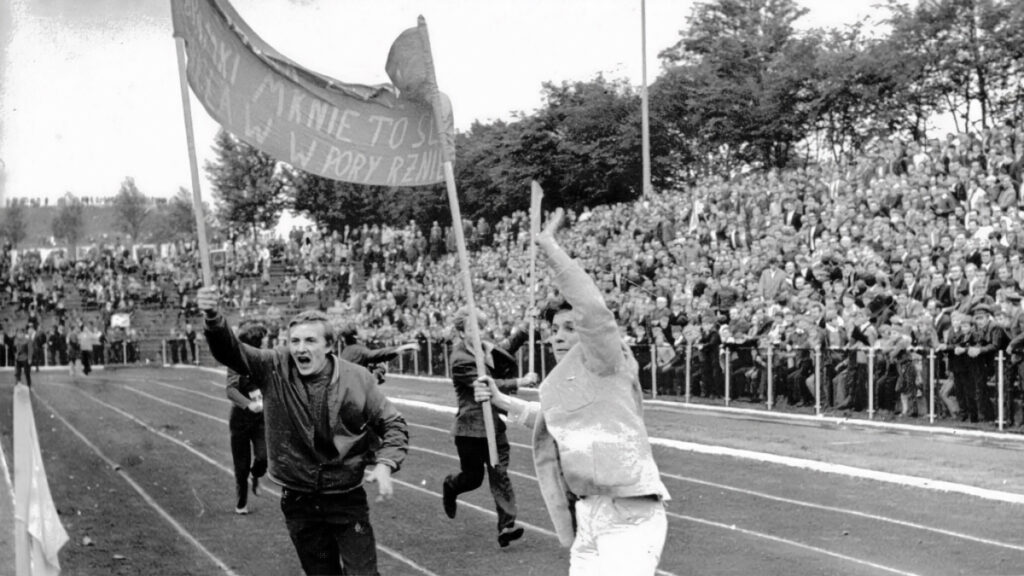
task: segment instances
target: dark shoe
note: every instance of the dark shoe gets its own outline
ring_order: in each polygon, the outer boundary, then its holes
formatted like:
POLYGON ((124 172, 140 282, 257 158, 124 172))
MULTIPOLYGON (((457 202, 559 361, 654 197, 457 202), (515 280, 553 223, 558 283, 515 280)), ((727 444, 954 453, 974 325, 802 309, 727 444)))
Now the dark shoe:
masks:
POLYGON ((451 519, 455 519, 457 508, 456 495, 453 488, 450 483, 450 477, 446 477, 443 483, 443 505, 446 515, 451 519))
POLYGON ((253 495, 258 495, 259 491, 259 478, 253 475, 252 480, 252 491, 253 495))
POLYGON ((501 530, 498 535, 498 540, 499 546, 503 548, 508 546, 513 541, 520 539, 524 534, 524 528, 520 526, 512 526, 501 530))

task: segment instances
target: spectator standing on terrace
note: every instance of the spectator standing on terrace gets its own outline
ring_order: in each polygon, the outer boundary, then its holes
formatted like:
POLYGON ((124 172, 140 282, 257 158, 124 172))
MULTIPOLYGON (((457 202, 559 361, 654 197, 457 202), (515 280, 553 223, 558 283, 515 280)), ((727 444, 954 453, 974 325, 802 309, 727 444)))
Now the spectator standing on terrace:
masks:
POLYGON ((47 334, 39 327, 33 327, 29 331, 33 340, 33 348, 35 352, 32 359, 32 364, 35 368, 36 372, 40 372, 41 366, 46 361, 47 349, 47 334))
POLYGON ((980 420, 989 421, 994 419, 993 407, 990 400, 987 381, 996 371, 996 353, 1007 347, 1009 341, 1003 328, 992 322, 992 307, 982 302, 974 306, 971 311, 974 327, 965 345, 960 345, 954 349, 954 355, 970 357, 966 374, 967 385, 963 395, 966 402, 966 414, 972 423, 980 420))
POLYGON ((336 336, 326 314, 311 309, 293 316, 287 327, 286 345, 271 349, 258 349, 240 342, 218 310, 219 295, 216 286, 199 289, 196 302, 205 315, 205 335, 213 357, 232 370, 249 376, 263 395, 270 478, 282 486, 281 510, 304 571, 308 574, 378 574, 375 539, 369 519, 365 482, 379 483, 379 500, 391 498, 393 491, 391 473, 398 470, 408 450, 408 432, 404 419, 381 392, 371 374, 361 367, 336 357, 332 352, 336 336))
POLYGON ((570 574, 607 574, 654 575, 659 562, 668 529, 664 501, 670 499, 653 457, 642 414, 642 396, 636 360, 619 336, 614 317, 604 303, 600 290, 584 270, 555 242, 554 235, 564 218, 559 208, 536 241, 551 262, 554 282, 567 300, 552 318, 555 332, 550 339, 557 364, 540 386, 540 402, 529 402, 504 394, 491 377, 480 378, 475 387, 478 402, 490 398, 496 407, 507 410, 509 420, 524 425, 533 421, 534 461, 542 494, 561 544, 570 547, 570 574))
POLYGON ((91 321, 80 327, 78 334, 78 338, 82 365, 82 373, 87 376, 91 373, 94 353, 94 347, 99 341, 99 333, 94 329, 91 321))
POLYGON ((463 307, 455 312, 452 321, 453 327, 460 339, 453 347, 450 357, 451 374, 458 402, 458 409, 452 431, 460 463, 460 472, 446 476, 443 482, 443 508, 449 518, 455 518, 457 507, 457 498, 460 494, 474 490, 482 484, 485 469, 497 512, 498 541, 501 548, 522 537, 524 528, 516 525, 517 510, 515 496, 508 474, 510 446, 506 434, 506 426, 499 416, 499 411, 492 406, 495 436, 499 461, 497 467, 489 463, 489 451, 484 422, 483 408, 474 398, 474 383, 478 377, 477 365, 469 334, 468 322, 476 321, 481 337, 485 363, 489 376, 497 378, 495 385, 505 392, 515 392, 519 386, 536 384, 537 378, 533 373, 517 379, 518 365, 513 355, 528 338, 527 331, 517 329, 501 346, 482 340, 488 317, 477 311, 477 319, 472 319, 468 307, 463 307))
POLYGON ((68 333, 66 338, 68 354, 68 360, 69 374, 74 377, 76 364, 81 357, 81 352, 80 335, 78 329, 72 328, 68 333))
MULTIPOLYGON (((227 372, 226 396, 233 404, 229 418, 230 442, 236 486, 236 514, 244 515, 249 513, 248 501, 249 477, 251 473, 251 488, 254 496, 258 494, 259 480, 266 472, 268 464, 264 425, 262 393, 251 377, 239 373, 229 368, 227 372)), ((259 350, 268 331, 261 323, 244 323, 239 328, 238 340, 259 350)))
POLYGON ((24 374, 25 382, 30 388, 32 384, 31 377, 31 366, 36 352, 34 339, 31 333, 31 328, 19 328, 16 334, 14 342, 15 350, 15 376, 16 384, 22 384, 22 374, 24 374))
MULTIPOLYGON (((197 333, 191 322, 186 322, 183 333, 188 351, 188 355, 191 359, 192 364, 197 365, 199 364, 197 353, 197 348, 196 343, 197 333)), ((182 361, 187 362, 185 351, 182 349, 182 361)))

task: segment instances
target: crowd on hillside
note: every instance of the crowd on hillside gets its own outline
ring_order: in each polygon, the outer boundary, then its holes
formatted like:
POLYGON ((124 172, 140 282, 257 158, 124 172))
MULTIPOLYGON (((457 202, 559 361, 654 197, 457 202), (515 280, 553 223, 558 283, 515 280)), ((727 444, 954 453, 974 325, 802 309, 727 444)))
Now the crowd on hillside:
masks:
MULTIPOLYGON (((873 408, 915 416, 924 385, 933 378, 941 387, 942 410, 971 421, 996 418, 988 384, 1000 364, 1019 413, 1024 333, 1021 298, 1024 287, 1024 190, 1024 131, 1003 126, 976 133, 913 141, 896 138, 876 141, 856 161, 706 178, 681 190, 658 193, 634 202, 600 206, 571 214, 565 244, 598 280, 628 342, 640 350, 657 350, 642 357, 645 368, 656 370, 661 391, 680 393, 688 371, 693 395, 722 397, 728 369, 731 396, 765 401, 769 389, 793 405, 811 403, 817 380, 826 406, 860 411, 867 407, 869 361, 875 386, 870 393, 873 408), (933 365, 928 349, 938 351, 933 365)), ((412 223, 403 227, 370 224, 334 232, 302 227, 283 239, 257 242, 243 233, 230 239, 216 269, 225 305, 241 314, 265 314, 268 308, 313 306, 340 311, 372 341, 440 340, 449 337, 448 317, 461 305, 461 278, 452 230, 435 222, 427 231, 412 223), (269 281, 273 262, 283 263, 284 280, 269 281)), ((30 315, 45 311, 65 317, 61 294, 74 286, 87 304, 114 313, 148 305, 177 307, 182 323, 196 312, 188 294, 199 284, 194 246, 180 245, 167 258, 149 254, 137 261, 124 246, 104 247, 90 259, 5 267, 0 297, 30 315)), ((476 301, 491 316, 488 336, 498 341, 540 308, 555 304, 560 297, 541 273, 531 302, 526 214, 519 211, 495 223, 464 221, 463 229, 471 254, 476 301)), ((540 338, 548 328, 540 321, 540 338)))

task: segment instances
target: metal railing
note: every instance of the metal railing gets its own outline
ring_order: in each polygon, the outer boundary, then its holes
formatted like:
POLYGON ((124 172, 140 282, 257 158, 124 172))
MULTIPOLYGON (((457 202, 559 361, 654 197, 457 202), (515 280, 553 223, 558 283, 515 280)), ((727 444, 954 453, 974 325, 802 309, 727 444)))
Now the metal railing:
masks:
MULTIPOLYGON (((1000 350, 993 357, 968 359, 966 372, 951 369, 947 364, 954 351, 948 348, 906 348, 901 351, 876 348, 798 348, 781 346, 757 347, 727 344, 712 350, 689 344, 673 350, 671 359, 659 361, 658 346, 646 345, 631 346, 641 386, 646 396, 688 403, 722 403, 727 406, 738 401, 768 410, 799 408, 812 409, 816 416, 838 411, 852 415, 862 413, 874 420, 881 410, 910 409, 925 415, 931 425, 940 417, 967 416, 965 403, 977 405, 977 418, 992 422, 1001 432, 1011 423, 1024 424, 1024 357, 1012 357, 1000 350), (894 369, 899 382, 898 367, 913 368, 917 384, 903 398, 894 387, 894 369), (779 406, 779 398, 789 399, 785 406, 779 406)), ((201 337, 193 341, 185 339, 145 339, 113 342, 94 346, 92 353, 93 366, 188 365, 218 366, 201 337)), ((451 378, 450 358, 452 342, 421 340, 419 350, 404 352, 387 364, 388 373, 445 378, 451 378)), ((538 342, 535 349, 537 374, 543 379, 556 364, 549 345, 538 342)), ((55 350, 49 344, 45 345, 38 366, 67 365, 67 350, 55 350)), ((0 344, 0 366, 14 367, 14 346, 0 344)), ((521 377, 528 366, 528 351, 525 346, 516 352, 521 377)))
MULTIPOLYGON (((819 416, 830 412, 861 413, 874 420, 882 410, 896 414, 908 410, 934 424, 941 417, 966 416, 966 408, 960 398, 969 393, 977 396, 979 419, 991 421, 1002 432, 1019 412, 1018 425, 1024 423, 1024 361, 1012 360, 1003 350, 995 354, 994 361, 971 358, 972 370, 981 371, 980 382, 973 391, 964 389, 973 384, 965 376, 956 381, 953 372, 945 365, 952 349, 915 347, 898 350, 875 348, 797 348, 784 346, 754 347, 726 344, 715 350, 706 350, 690 343, 672 352, 673 358, 659 363, 657 345, 631 346, 637 362, 641 387, 649 397, 687 402, 722 403, 727 406, 743 398, 751 408, 761 406, 767 410, 810 408, 819 416), (909 369, 907 363, 911 364, 916 377, 910 390, 902 394, 894 388, 899 381, 899 366, 909 369), (780 406, 779 398, 789 399, 785 406, 780 406), (836 398, 839 391, 846 397, 836 398)), ((404 352, 388 364, 388 372, 398 374, 450 378, 451 343, 447 341, 421 341, 420 351, 404 352)), ((556 363, 549 345, 538 343, 535 352, 538 375, 543 379, 556 363)), ((524 347, 517 352, 520 377, 526 369, 528 350, 524 347)))

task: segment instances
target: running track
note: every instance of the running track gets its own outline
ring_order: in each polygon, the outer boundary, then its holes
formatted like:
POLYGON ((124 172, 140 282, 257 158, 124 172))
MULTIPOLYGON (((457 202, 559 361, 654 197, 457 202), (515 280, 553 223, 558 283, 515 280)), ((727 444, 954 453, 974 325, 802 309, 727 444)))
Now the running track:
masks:
MULTIPOLYGON (((927 437, 803 423, 762 422, 736 413, 723 414, 655 406, 646 410, 656 458, 673 499, 669 506, 669 531, 660 573, 713 575, 932 574, 1006 575, 1024 573, 1024 443, 1011 439, 987 441, 969 437, 927 437), (847 468, 815 463, 835 461, 837 454, 863 466, 847 468), (932 456, 929 450, 949 458, 949 465, 932 456)), ((300 574, 279 510, 275 489, 255 500, 256 514, 243 518, 232 515, 233 487, 222 374, 200 369, 99 371, 73 381, 62 372, 43 373, 33 389, 37 421, 62 429, 61 442, 77 443, 84 458, 94 458, 110 467, 168 527, 167 538, 190 555, 190 574, 300 574)), ((382 574, 437 575, 542 575, 567 573, 568 554, 557 545, 533 475, 527 429, 510 428, 512 475, 526 537, 503 550, 495 542, 496 519, 486 486, 460 499, 457 519, 447 520, 440 508, 440 481, 458 466, 449 430, 454 401, 449 383, 392 377, 384 387, 408 420, 412 446, 391 502, 371 504, 382 574)), ((67 565, 65 573, 84 574, 67 565)))

